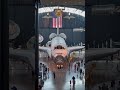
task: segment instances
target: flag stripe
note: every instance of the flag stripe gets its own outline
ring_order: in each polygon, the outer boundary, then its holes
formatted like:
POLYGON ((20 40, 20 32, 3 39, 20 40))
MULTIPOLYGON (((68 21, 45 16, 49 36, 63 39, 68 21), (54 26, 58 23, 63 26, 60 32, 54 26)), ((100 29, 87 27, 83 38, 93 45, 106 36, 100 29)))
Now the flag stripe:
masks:
POLYGON ((58 22, 57 23, 57 18, 53 18, 53 28, 57 28, 57 26, 60 28, 62 28, 62 16, 58 18, 58 22))
POLYGON ((56 26, 56 18, 53 18, 53 28, 57 27, 56 26))
POLYGON ((56 29, 58 25, 58 21, 56 17, 56 27, 55 25, 56 29))
POLYGON ((59 16, 59 29, 61 26, 61 18, 59 16))
POLYGON ((60 28, 62 28, 62 17, 60 17, 60 28))

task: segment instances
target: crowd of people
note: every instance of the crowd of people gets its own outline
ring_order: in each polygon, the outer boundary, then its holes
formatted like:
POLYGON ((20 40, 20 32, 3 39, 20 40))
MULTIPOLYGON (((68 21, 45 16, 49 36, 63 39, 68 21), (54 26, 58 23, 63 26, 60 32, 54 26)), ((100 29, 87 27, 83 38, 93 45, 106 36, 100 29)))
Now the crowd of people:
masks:
MULTIPOLYGON (((83 80, 84 76, 84 69, 83 71, 84 64, 83 60, 80 61, 74 63, 76 64, 73 64, 74 69, 74 73, 77 73, 77 78, 79 73, 80 76, 79 78, 81 79, 79 80, 83 80)), ((70 87, 72 83, 73 87, 74 87, 76 82, 75 80, 75 76, 72 76, 72 79, 70 81, 70 87)), ((70 67, 70 66, 69 65, 69 67, 70 67)))
POLYGON ((84 71, 83 68, 80 67, 84 67, 84 63, 82 59, 80 62, 76 62, 74 65, 74 72, 77 73, 75 72, 80 73, 80 78, 81 80, 84 75, 84 71))
POLYGON ((39 81, 38 90, 42 90, 41 89, 44 85, 44 80, 48 79, 47 78, 47 74, 49 73, 49 68, 47 68, 47 66, 43 64, 40 63, 40 65, 41 65, 39 70, 41 71, 39 72, 42 72, 40 75, 39 81), (43 75, 42 76, 42 74, 43 74, 43 75))

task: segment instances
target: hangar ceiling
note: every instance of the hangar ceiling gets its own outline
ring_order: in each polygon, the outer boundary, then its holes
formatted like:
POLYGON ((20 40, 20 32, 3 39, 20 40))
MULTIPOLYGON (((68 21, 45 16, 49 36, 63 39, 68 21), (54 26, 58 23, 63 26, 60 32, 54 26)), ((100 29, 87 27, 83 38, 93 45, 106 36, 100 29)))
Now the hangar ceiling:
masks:
POLYGON ((85 0, 40 0, 41 4, 44 5, 85 5, 85 0))
MULTIPOLYGON (((54 5, 79 5, 84 6, 85 4, 85 0, 40 0, 38 1, 42 4, 40 5, 45 5, 49 6, 54 5)), ((9 2, 9 4, 32 4, 36 1, 38 0, 8 0, 9 2)))
MULTIPOLYGON (((12 20, 16 22, 20 27, 20 32, 21 30, 20 35, 14 40, 10 42, 13 42, 15 47, 17 48, 20 45, 22 45, 22 47, 26 47, 26 44, 29 39, 35 34, 34 21, 35 17, 34 19, 35 15, 34 12, 35 0, 7 0, 9 1, 8 5, 9 3, 9 16, 10 20, 12 20), (28 22, 29 20, 29 24, 28 22)), ((64 7, 64 6, 68 7, 72 7, 77 8, 79 9, 83 7, 84 8, 84 6, 82 6, 86 3, 84 1, 86 0, 40 0, 39 2, 41 3, 40 8, 43 4, 43 7, 50 6, 58 6, 56 5, 60 6, 64 7), (82 7, 80 7, 81 5, 82 7)), ((47 33, 49 34, 50 29, 47 33)), ((70 21, 66 19, 64 19, 67 21, 70 21)), ((70 19, 71 23, 73 22, 70 19)), ((66 32, 68 33, 67 30, 66 32)))

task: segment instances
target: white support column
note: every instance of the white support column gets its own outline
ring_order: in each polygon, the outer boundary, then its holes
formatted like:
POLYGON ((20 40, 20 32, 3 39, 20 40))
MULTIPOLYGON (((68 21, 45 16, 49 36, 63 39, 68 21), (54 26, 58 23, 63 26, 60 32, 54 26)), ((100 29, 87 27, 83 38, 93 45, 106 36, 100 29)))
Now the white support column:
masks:
POLYGON ((83 43, 81 41, 81 46, 83 46, 83 43))
POLYGON ((57 17, 57 35, 59 35, 59 17, 57 17))

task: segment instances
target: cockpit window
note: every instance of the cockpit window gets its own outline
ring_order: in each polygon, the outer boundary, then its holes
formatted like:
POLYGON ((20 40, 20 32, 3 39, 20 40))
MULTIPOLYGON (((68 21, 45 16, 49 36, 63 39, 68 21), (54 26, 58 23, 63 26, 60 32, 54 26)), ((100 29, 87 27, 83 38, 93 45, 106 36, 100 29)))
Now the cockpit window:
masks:
POLYGON ((65 48, 59 45, 60 46, 56 46, 55 49, 65 49, 65 48))

